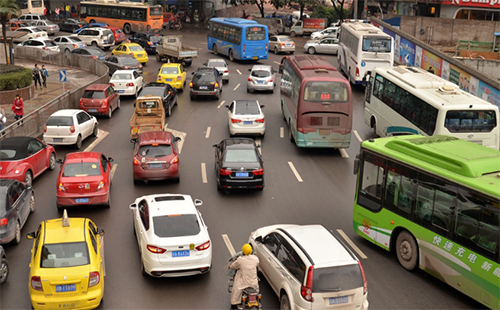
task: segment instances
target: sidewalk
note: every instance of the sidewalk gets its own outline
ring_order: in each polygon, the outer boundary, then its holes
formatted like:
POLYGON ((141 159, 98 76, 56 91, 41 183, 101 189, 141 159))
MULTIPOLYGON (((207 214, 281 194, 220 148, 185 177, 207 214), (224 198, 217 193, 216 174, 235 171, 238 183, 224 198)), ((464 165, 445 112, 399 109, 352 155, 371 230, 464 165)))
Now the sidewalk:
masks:
MULTIPOLYGON (((25 116, 63 93, 63 86, 65 91, 78 88, 91 82, 98 77, 88 72, 73 68, 56 66, 51 64, 44 64, 47 70, 49 75, 47 79, 46 88, 36 87, 34 98, 26 101, 23 97, 24 105, 24 114, 25 116), (59 82, 59 70, 66 70, 67 80, 65 83, 59 82)), ((15 122, 13 110, 11 110, 12 102, 3 102, 0 95, 0 105, 5 111, 7 119, 5 126, 6 127, 15 122)), ((34 64, 33 60, 23 59, 16 59, 16 65, 22 66, 28 68, 33 68, 34 64)), ((42 65, 45 63, 38 62, 40 70, 42 65)))

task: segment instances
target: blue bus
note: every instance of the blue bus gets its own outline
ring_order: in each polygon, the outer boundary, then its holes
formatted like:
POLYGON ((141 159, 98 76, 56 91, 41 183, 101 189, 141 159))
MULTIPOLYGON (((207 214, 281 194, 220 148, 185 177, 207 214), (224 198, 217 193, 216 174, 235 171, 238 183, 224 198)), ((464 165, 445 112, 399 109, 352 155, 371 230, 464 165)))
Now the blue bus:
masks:
POLYGON ((227 55, 231 61, 237 60, 253 60, 268 59, 268 30, 267 26, 259 24, 255 21, 239 18, 212 18, 209 22, 209 32, 207 39, 208 49, 213 51, 215 55, 227 55))

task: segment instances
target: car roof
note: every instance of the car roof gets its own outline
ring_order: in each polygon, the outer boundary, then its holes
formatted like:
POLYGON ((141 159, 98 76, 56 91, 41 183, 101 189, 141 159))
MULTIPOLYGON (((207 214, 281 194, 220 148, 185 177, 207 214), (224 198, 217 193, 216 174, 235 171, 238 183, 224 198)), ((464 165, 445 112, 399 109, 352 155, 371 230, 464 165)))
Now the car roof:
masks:
POLYGON ((224 59, 218 58, 210 58, 212 59, 208 59, 207 62, 207 63, 210 62, 224 62, 226 63, 224 59))
POLYGON ((66 154, 64 162, 67 163, 67 162, 74 163, 72 162, 86 161, 91 159, 100 160, 101 153, 99 152, 72 152, 74 153, 70 153, 66 154))
POLYGON ((255 65, 252 67, 252 71, 255 70, 268 70, 272 69, 272 66, 268 65, 255 65))
POLYGON ((59 243, 78 242, 85 241, 85 236, 86 226, 85 224, 86 218, 69 218, 70 225, 66 227, 62 227, 62 218, 45 220, 45 231, 43 244, 48 244, 59 243))
POLYGON ((255 148, 255 144, 253 139, 247 138, 228 138, 230 139, 225 139, 223 140, 226 147, 226 148, 241 149, 241 148, 246 149, 253 149, 255 148))
POLYGON ((233 101, 236 103, 234 104, 241 105, 248 105, 246 104, 252 103, 258 105, 259 105, 259 104, 258 100, 252 99, 237 99, 233 101))
POLYGON ((165 215, 178 214, 197 214, 196 208, 190 195, 174 194, 161 194, 157 195, 152 195, 140 197, 146 199, 149 207, 149 212, 151 216, 165 215))
POLYGON ((129 69, 130 70, 116 70, 113 75, 117 73, 132 73, 137 71, 133 70, 129 69))
POLYGON ((91 84, 93 85, 89 85, 85 90, 98 90, 102 91, 106 90, 109 86, 109 84, 91 84))
POLYGON ((215 72, 216 69, 212 67, 198 67, 196 71, 197 72, 215 72))
POLYGON ((135 43, 122 43, 119 45, 130 46, 138 46, 142 48, 139 44, 135 43))
POLYGON ((22 137, 16 136, 18 137, 13 137, 5 138, 5 139, 1 141, 1 149, 11 149, 16 150, 16 154, 14 158, 8 160, 16 160, 28 157, 27 147, 30 142, 38 139, 31 137, 22 137))
POLYGON ((139 134, 138 140, 140 145, 153 144, 151 143, 170 144, 172 143, 172 133, 167 131, 148 131, 150 132, 146 132, 139 134))
POLYGON ((50 117, 55 116, 72 116, 83 110, 75 109, 63 109, 58 111, 57 111, 53 113, 50 117))

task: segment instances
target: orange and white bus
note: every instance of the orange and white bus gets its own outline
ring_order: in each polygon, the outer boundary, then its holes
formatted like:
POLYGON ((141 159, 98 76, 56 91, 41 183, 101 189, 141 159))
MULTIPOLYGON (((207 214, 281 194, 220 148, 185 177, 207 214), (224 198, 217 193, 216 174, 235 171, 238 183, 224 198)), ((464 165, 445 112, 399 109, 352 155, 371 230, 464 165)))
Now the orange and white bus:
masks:
POLYGON ((132 32, 153 31, 158 31, 162 30, 163 22, 163 11, 160 5, 149 6, 140 2, 92 1, 80 1, 80 17, 84 19, 89 23, 106 23, 111 26, 123 29, 124 33, 129 34, 132 32))

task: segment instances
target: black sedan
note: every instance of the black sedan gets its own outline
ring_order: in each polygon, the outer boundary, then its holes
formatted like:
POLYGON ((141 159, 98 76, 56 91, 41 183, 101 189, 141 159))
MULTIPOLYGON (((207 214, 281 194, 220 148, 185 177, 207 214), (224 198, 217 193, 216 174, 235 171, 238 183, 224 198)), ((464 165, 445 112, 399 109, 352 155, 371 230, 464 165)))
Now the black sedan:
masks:
POLYGON ((70 32, 72 33, 76 30, 80 28, 81 28, 87 24, 87 22, 83 19, 82 19, 69 18, 58 24, 61 31, 70 32))
POLYGON ((162 83, 150 83, 145 85, 140 93, 139 97, 148 95, 159 96, 163 98, 163 104, 165 111, 165 116, 170 116, 172 113, 172 108, 177 105, 178 97, 178 93, 177 89, 173 88, 171 85, 162 83))
POLYGON ((155 54, 156 52, 156 47, 159 42, 162 38, 162 34, 158 33, 137 32, 128 38, 130 42, 139 44, 148 54, 155 54))
POLYGON ((220 98, 222 90, 222 81, 223 73, 220 73, 216 68, 208 67, 199 67, 194 73, 192 71, 193 77, 189 85, 190 87, 190 96, 191 100, 199 96, 206 96, 213 97, 218 100, 220 98))
POLYGON ((98 48, 96 47, 88 46, 86 47, 78 48, 71 51, 71 54, 78 55, 86 57, 90 57, 102 61, 106 59, 107 55, 105 52, 98 48))
POLYGON ((30 185, 26 185, 16 180, 8 179, 0 179, 0 244, 3 244, 11 242, 18 244, 21 240, 21 230, 27 221, 28 217, 35 209, 35 198, 33 189, 30 185))
POLYGON ((264 173, 262 157, 258 149, 261 145, 256 145, 254 139, 244 138, 233 138, 223 140, 217 145, 212 145, 215 149, 215 165, 217 181, 217 190, 246 189, 252 189, 263 190, 264 186, 264 173))
POLYGON ((125 70, 132 69, 136 71, 141 74, 143 74, 143 66, 132 56, 123 55, 119 56, 111 55, 102 61, 109 69, 109 74, 111 75, 117 70, 125 70))

